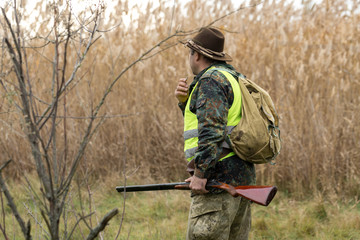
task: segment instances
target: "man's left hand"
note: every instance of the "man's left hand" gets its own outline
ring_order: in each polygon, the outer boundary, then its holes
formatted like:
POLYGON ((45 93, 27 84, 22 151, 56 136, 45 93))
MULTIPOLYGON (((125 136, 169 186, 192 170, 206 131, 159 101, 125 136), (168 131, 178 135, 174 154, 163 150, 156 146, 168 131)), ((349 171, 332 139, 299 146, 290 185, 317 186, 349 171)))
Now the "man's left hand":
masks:
POLYGON ((185 182, 190 182, 189 188, 194 192, 192 193, 199 194, 204 194, 210 192, 205 189, 205 188, 207 181, 207 179, 205 178, 201 178, 194 176, 191 177, 185 180, 185 182))

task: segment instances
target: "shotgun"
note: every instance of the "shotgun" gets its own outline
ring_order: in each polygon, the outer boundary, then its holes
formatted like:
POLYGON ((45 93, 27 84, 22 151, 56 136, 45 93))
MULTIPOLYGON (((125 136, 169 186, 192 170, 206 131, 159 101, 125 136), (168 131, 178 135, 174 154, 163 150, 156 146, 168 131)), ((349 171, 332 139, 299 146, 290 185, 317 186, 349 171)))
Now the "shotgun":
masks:
MULTIPOLYGON (((225 183, 214 181, 209 181, 206 185, 206 189, 217 188, 225 190, 229 193, 234 197, 240 196, 245 198, 253 202, 263 206, 268 206, 274 197, 277 191, 277 186, 232 186, 225 183)), ((190 190, 189 186, 190 182, 177 182, 175 183, 152 184, 144 185, 120 186, 116 187, 117 192, 127 192, 146 191, 169 190, 190 190)))

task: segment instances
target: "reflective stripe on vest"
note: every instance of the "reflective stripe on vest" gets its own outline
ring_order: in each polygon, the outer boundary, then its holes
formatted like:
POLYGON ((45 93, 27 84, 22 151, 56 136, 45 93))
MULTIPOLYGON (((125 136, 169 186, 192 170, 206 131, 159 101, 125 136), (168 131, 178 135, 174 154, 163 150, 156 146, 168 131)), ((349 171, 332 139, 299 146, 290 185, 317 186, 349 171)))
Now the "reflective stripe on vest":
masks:
MULTIPOLYGON (((185 109, 184 114, 184 139, 185 143, 184 146, 185 158, 189 161, 191 161, 195 155, 198 147, 198 120, 196 115, 190 111, 190 104, 192 95, 197 86, 197 82, 189 96, 185 109)), ((237 81, 227 70, 213 67, 206 70, 217 70, 221 72, 229 81, 233 90, 234 100, 232 105, 229 110, 227 120, 227 126, 226 128, 228 136, 234 127, 238 124, 241 118, 241 93, 239 85, 237 81)), ((229 154, 219 160, 220 161, 236 154, 234 152, 230 152, 229 154)), ((224 140, 222 147, 231 148, 224 140)))

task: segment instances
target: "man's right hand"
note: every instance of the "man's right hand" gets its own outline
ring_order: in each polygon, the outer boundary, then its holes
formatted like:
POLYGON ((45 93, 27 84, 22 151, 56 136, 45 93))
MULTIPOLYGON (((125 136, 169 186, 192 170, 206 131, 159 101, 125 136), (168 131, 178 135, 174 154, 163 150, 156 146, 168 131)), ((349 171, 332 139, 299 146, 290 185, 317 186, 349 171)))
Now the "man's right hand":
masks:
POLYGON ((204 194, 209 192, 206 188, 207 179, 205 178, 199 178, 194 175, 185 180, 185 182, 190 182, 189 187, 195 195, 196 194, 204 194))
POLYGON ((180 81, 179 79, 178 84, 175 91, 175 95, 179 102, 183 103, 186 102, 186 101, 188 97, 189 87, 187 83, 187 78, 180 78, 180 81))

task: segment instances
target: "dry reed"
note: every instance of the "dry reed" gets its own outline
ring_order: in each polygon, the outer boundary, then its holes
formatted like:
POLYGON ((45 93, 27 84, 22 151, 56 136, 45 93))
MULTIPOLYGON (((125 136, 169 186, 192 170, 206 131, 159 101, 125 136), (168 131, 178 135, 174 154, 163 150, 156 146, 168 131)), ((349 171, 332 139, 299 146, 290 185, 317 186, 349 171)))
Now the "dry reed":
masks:
MULTIPOLYGON (((258 182, 262 184, 277 184, 280 189, 299 195, 314 192, 344 196, 360 196, 360 148, 360 82, 360 44, 359 11, 354 11, 342 1, 334 0, 297 10, 283 1, 277 3, 266 1, 258 7, 245 9, 214 24, 223 30, 226 36, 226 51, 235 59, 232 63, 238 70, 268 90, 273 98, 281 119, 280 125, 283 142, 283 148, 275 166, 269 165, 257 166, 258 182)), ((159 48, 163 49, 172 44, 178 44, 146 60, 141 61, 127 72, 114 87, 100 114, 109 116, 91 141, 83 160, 82 173, 90 171, 95 179, 118 173, 119 179, 112 179, 113 183, 122 181, 123 162, 126 156, 126 173, 133 178, 144 177, 154 180, 179 180, 186 176, 182 137, 182 117, 173 94, 178 78, 191 75, 188 67, 187 58, 188 51, 174 39, 159 48)), ((128 65, 144 52, 169 34, 169 30, 181 29, 188 30, 203 26, 233 9, 231 1, 191 1, 184 6, 176 5, 174 11, 171 6, 148 7, 145 11, 140 12, 138 22, 132 22, 127 27, 123 23, 113 31, 103 33, 103 37, 96 42, 77 76, 79 82, 66 94, 67 106, 67 116, 81 118, 67 118, 68 153, 70 157, 76 151, 87 120, 93 106, 97 104, 110 82, 128 65)), ((13 102, 17 97, 14 88, 12 96, 1 91, 0 110, 0 149, 2 159, 13 158, 21 167, 11 167, 8 172, 19 174, 21 169, 31 170, 33 164, 26 141, 21 132, 21 120, 13 102)), ((46 58, 53 59, 53 52, 51 43, 40 52, 28 49, 29 75, 33 85, 34 94, 46 100, 52 75, 46 58)), ((121 13, 126 9, 126 3, 119 4, 112 18, 113 22, 120 22, 121 13)), ((8 64, 3 62, 3 74, 10 70, 8 64)), ((76 55, 72 56, 70 64, 74 64, 76 55)), ((40 104, 38 108, 43 109, 45 105, 40 104)))

